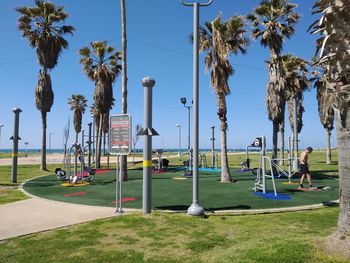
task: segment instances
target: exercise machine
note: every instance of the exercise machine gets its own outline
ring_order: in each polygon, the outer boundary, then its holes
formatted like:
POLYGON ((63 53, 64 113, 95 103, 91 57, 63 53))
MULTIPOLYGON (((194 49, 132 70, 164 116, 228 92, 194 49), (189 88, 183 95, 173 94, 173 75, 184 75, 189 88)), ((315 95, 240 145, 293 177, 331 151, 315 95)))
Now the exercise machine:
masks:
POLYGON ((277 193, 275 184, 275 180, 273 172, 271 158, 269 158, 266 154, 266 138, 264 136, 256 138, 257 146, 261 147, 259 162, 259 167, 257 171, 257 176, 254 185, 253 189, 255 192, 260 191, 264 193, 268 192, 267 191, 266 182, 269 179, 271 179, 275 196, 277 196, 277 193), (269 168, 270 174, 267 173, 267 168, 269 168))
POLYGON ((56 168, 55 173, 58 179, 64 182, 67 182, 71 184, 76 184, 84 182, 90 182, 94 180, 94 176, 96 171, 95 169, 91 169, 91 167, 85 167, 84 156, 84 133, 82 130, 82 144, 79 144, 76 142, 66 151, 64 161, 64 165, 66 170, 62 170, 61 168, 56 168), (78 160, 80 164, 80 170, 78 173, 78 160), (74 157, 74 163, 72 166, 72 154, 74 157))
POLYGON ((164 158, 163 157, 163 152, 165 152, 161 149, 156 149, 156 150, 152 152, 156 155, 156 159, 152 160, 152 162, 156 164, 155 165, 153 168, 153 172, 157 173, 162 172, 164 172, 166 168, 167 168, 169 164, 169 160, 164 158))
POLYGON ((292 176, 298 172, 298 168, 297 170, 294 170, 293 165, 296 159, 293 157, 292 150, 292 142, 291 137, 289 137, 288 142, 288 154, 287 158, 281 159, 283 158, 276 158, 271 160, 272 162, 272 166, 276 171, 277 172, 276 177, 277 175, 280 179, 283 176, 287 178, 288 178, 289 183, 292 183, 292 176), (288 171, 286 171, 277 163, 281 161, 287 161, 288 171))
POLYGON ((253 143, 247 146, 246 149, 246 161, 244 161, 240 163, 242 173, 243 172, 252 170, 253 174, 256 174, 258 168, 256 168, 250 169, 251 160, 249 157, 249 150, 252 149, 258 149, 258 151, 261 151, 261 147, 260 138, 256 138, 253 142, 253 143))

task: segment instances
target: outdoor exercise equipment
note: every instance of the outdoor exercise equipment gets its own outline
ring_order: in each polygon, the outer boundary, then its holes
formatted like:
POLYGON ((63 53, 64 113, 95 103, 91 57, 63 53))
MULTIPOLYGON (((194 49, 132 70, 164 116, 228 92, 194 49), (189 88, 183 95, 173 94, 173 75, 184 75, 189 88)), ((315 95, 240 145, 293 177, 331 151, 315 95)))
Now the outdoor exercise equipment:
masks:
POLYGON ((257 171, 257 177, 255 181, 254 186, 253 188, 255 192, 260 191, 264 192, 265 194, 267 190, 266 187, 266 180, 271 178, 275 197, 277 194, 274 176, 271 162, 271 158, 269 158, 266 154, 266 138, 263 136, 255 139, 257 148, 259 146, 261 147, 259 163, 259 167, 257 171), (270 170, 270 174, 267 174, 267 166, 268 164, 270 170))
MULTIPOLYGON (((260 136, 259 138, 256 138, 251 144, 246 147, 246 161, 244 161, 240 163, 241 169, 242 172, 249 171, 250 171, 250 168, 251 160, 249 157, 249 150, 252 149, 259 149, 257 150, 261 151, 261 146, 262 144, 260 136)), ((252 170, 253 174, 256 174, 257 170, 257 168, 253 168, 252 170)))
POLYGON ((184 161, 183 162, 183 163, 185 167, 185 171, 184 176, 192 176, 192 172, 193 156, 193 152, 191 147, 190 149, 186 151, 181 154, 181 157, 185 155, 188 155, 188 160, 184 161))
MULTIPOLYGON (((94 176, 96 171, 95 169, 91 169, 91 167, 85 167, 84 156, 84 131, 82 131, 82 141, 81 145, 76 142, 65 152, 64 163, 66 171, 59 168, 55 168, 55 173, 58 179, 62 181, 67 182, 71 184, 75 184, 85 182, 89 182, 94 180, 94 176), (78 172, 78 159, 80 164, 80 172, 78 172), (74 157, 74 163, 72 166, 72 154, 74 157)), ((67 139, 68 134, 65 138, 67 139)))
POLYGON ((198 154, 200 155, 200 165, 198 165, 202 168, 207 168, 207 160, 206 155, 207 154, 203 153, 198 154))
POLYGON ((155 165, 152 170, 153 173, 157 173, 166 172, 166 168, 167 168, 169 164, 169 160, 164 158, 163 157, 163 152, 165 152, 161 149, 157 149, 152 152, 156 155, 156 159, 152 159, 152 163, 155 163, 155 165))
POLYGON ((299 171, 298 170, 298 169, 294 167, 295 159, 296 158, 293 154, 292 147, 292 140, 290 136, 288 139, 288 154, 287 158, 275 158, 271 160, 272 162, 272 167, 275 168, 276 173, 277 171, 276 177, 277 175, 280 179, 283 176, 287 178, 288 178, 289 183, 292 183, 292 176, 299 171), (285 171, 282 167, 278 165, 279 162, 283 162, 281 161, 287 161, 288 171, 285 171))
POLYGON ((58 179, 62 181, 67 182, 71 184, 76 184, 84 182, 89 182, 94 180, 95 170, 90 167, 85 167, 84 160, 84 150, 80 144, 74 143, 68 150, 67 155, 65 159, 65 171, 60 168, 56 168, 55 173, 58 179), (72 155, 79 160, 80 166, 80 170, 78 173, 78 162, 74 162, 72 166, 72 155))

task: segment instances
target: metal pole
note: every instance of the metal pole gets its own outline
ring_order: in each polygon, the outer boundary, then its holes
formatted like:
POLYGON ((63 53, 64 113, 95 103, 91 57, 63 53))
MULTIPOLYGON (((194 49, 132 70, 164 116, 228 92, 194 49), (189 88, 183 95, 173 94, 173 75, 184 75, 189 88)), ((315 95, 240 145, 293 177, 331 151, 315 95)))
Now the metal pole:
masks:
POLYGON ((142 84, 144 88, 144 131, 143 135, 144 135, 143 172, 143 213, 147 214, 151 213, 152 201, 151 199, 152 195, 151 174, 152 164, 152 89, 155 83, 155 80, 149 77, 142 78, 142 84))
POLYGON ((49 135, 49 149, 51 152, 51 135, 55 134, 52 132, 50 132, 49 135))
POLYGON ((11 138, 13 141, 12 163, 12 182, 17 183, 17 173, 18 153, 18 140, 20 139, 18 133, 19 135, 19 114, 23 111, 19 108, 14 108, 13 111, 15 115, 14 120, 14 132, 12 137, 11 138))
POLYGON ((123 213, 122 206, 122 185, 123 181, 122 172, 122 159, 121 157, 123 156, 120 156, 119 161, 119 214, 122 214, 123 213))
POLYGON ((84 154, 84 136, 85 130, 82 130, 81 133, 82 133, 81 136, 81 150, 80 154, 81 168, 81 177, 83 181, 84 178, 85 164, 84 159, 85 155, 84 154))
POLYGON ((294 121, 293 130, 294 148, 294 155, 293 170, 295 171, 299 170, 298 150, 298 141, 297 124, 297 100, 295 95, 293 99, 294 105, 293 109, 294 115, 294 121))
POLYGON ((212 143, 212 147, 211 151, 212 155, 212 165, 213 169, 215 166, 215 141, 214 132, 215 126, 211 126, 212 132, 212 137, 211 139, 212 143))
POLYGON ((0 124, 0 143, 1 141, 1 128, 5 126, 2 124, 0 124))
POLYGON ((90 169, 91 165, 91 145, 92 141, 91 141, 92 123, 90 123, 92 122, 88 123, 88 166, 90 169))
POLYGON ((192 3, 188 3, 183 0, 180 1, 187 6, 193 6, 194 10, 193 43, 193 99, 194 108, 193 113, 194 126, 193 130, 194 134, 193 151, 194 160, 193 173, 193 198, 192 205, 188 208, 187 212, 189 215, 198 216, 204 214, 204 209, 199 206, 199 189, 198 182, 199 184, 198 175, 198 168, 199 138, 198 140, 199 134, 199 75, 198 71, 199 63, 199 10, 199 6, 207 6, 211 4, 214 0, 210 0, 206 3, 200 3, 196 2, 192 3))
POLYGON ((180 124, 176 124, 176 127, 180 128, 179 129, 178 143, 179 151, 178 156, 181 156, 181 125, 180 124))
POLYGON ((95 160, 95 118, 93 114, 92 116, 93 120, 92 129, 92 135, 93 133, 92 138, 92 161, 94 164, 95 160))
MULTIPOLYGON (((108 150, 107 153, 107 167, 109 170, 109 157, 110 159, 109 155, 110 157, 110 153, 108 150)), ((109 141, 110 137, 109 136, 109 132, 107 135, 108 140, 108 144, 109 146, 109 141)))
POLYGON ((187 212, 189 215, 198 216, 204 214, 204 210, 199 204, 199 189, 198 185, 199 181, 198 174, 198 150, 199 115, 199 75, 198 71, 199 61, 199 41, 198 37, 199 29, 198 31, 199 17, 199 6, 198 2, 194 2, 194 27, 193 32, 194 30, 193 53, 194 51, 193 60, 193 119, 194 123, 193 132, 194 136, 193 141, 193 198, 191 206, 188 208, 187 212))
POLYGON ((118 187, 119 183, 119 173, 120 165, 119 161, 120 159, 120 155, 117 155, 116 170, 116 189, 115 187, 116 191, 116 213, 119 213, 119 202, 121 202, 121 200, 119 200, 119 194, 118 190, 119 191, 118 187))
POLYGON ((191 108, 190 106, 186 106, 188 110, 188 149, 189 151, 191 147, 190 138, 190 129, 191 131, 190 124, 190 108, 191 108))

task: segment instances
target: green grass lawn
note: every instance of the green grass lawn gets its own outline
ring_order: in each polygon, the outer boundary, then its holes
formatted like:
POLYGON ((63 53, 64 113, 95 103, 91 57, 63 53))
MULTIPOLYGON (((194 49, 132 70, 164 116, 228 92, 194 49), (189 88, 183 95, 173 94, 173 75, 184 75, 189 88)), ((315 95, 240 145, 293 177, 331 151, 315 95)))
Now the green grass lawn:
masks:
POLYGON ((290 263, 305 262, 325 262, 334 263, 347 261, 325 255, 320 246, 327 235, 333 231, 337 220, 338 208, 326 208, 313 211, 249 216, 213 216, 196 218, 181 214, 154 213, 148 216, 136 215, 126 215, 109 219, 99 220, 75 226, 8 240, 0 244, 0 262, 12 263, 16 262, 66 262, 78 263, 83 262, 136 262, 232 262, 247 263, 256 262, 265 263, 284 262, 290 263))

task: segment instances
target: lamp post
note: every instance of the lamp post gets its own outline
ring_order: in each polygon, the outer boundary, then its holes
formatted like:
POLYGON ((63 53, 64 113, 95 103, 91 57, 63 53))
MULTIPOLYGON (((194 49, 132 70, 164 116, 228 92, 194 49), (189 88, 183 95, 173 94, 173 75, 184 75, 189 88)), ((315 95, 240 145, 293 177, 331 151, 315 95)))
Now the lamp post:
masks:
POLYGON ((188 113, 188 149, 189 151, 191 147, 190 144, 191 146, 190 141, 190 109, 193 107, 189 105, 186 105, 187 100, 185 99, 187 98, 183 97, 181 98, 180 99, 181 103, 183 104, 186 109, 187 107, 188 113))
POLYGON ((49 149, 51 152, 51 138, 54 133, 52 132, 50 132, 49 135, 49 149))
POLYGON ((92 120, 93 118, 92 131, 92 163, 95 163, 95 119, 94 114, 91 114, 92 120))
POLYGON ((178 141, 179 149, 179 153, 178 154, 180 158, 181 154, 181 125, 180 124, 176 124, 176 127, 180 128, 179 129, 179 137, 178 141))
POLYGON ((92 144, 91 134, 92 128, 91 130, 92 123, 90 123, 92 122, 88 123, 88 143, 87 141, 88 145, 88 167, 91 167, 91 142, 92 144))
POLYGON ((215 126, 211 126, 212 132, 212 139, 211 137, 212 145, 211 151, 212 157, 212 166, 214 169, 215 165, 215 139, 214 132, 215 126))
POLYGON ((204 214, 204 210, 199 204, 198 169, 199 145, 199 81, 199 75, 198 71, 199 65, 199 6, 209 6, 214 0, 210 0, 205 3, 200 3, 196 2, 190 3, 181 0, 181 3, 186 6, 193 6, 194 13, 193 28, 193 99, 194 109, 193 113, 194 127, 193 131, 194 135, 193 150, 193 200, 191 205, 186 212, 190 215, 197 216, 204 214))
POLYGON ((28 157, 28 146, 29 142, 24 142, 25 146, 25 157, 28 157))
POLYGON ((294 96, 293 101, 293 111, 294 115, 293 135, 294 143, 293 147, 294 151, 294 156, 293 169, 294 171, 298 171, 299 169, 298 150, 298 139, 297 122, 297 100, 296 96, 294 96))
POLYGON ((1 141, 1 128, 4 127, 4 124, 0 124, 0 143, 1 141))

